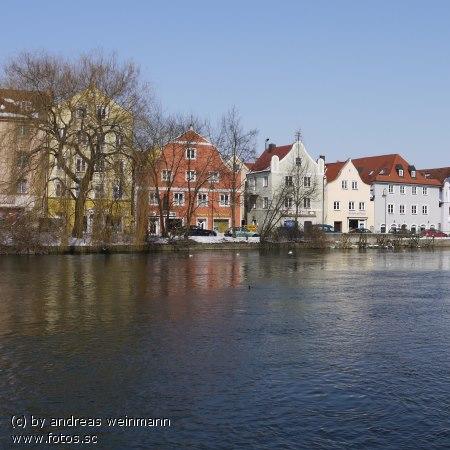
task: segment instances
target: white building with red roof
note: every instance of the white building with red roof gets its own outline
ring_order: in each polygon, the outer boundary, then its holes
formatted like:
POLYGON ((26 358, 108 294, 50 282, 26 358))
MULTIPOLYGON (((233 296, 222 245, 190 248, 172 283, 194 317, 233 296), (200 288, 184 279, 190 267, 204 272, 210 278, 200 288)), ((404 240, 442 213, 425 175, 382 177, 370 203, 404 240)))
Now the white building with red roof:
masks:
POLYGON ((272 211, 277 211, 276 222, 280 225, 288 221, 296 220, 301 228, 314 224, 322 223, 324 171, 324 157, 319 158, 316 162, 309 154, 300 140, 292 144, 280 146, 271 143, 255 162, 247 176, 247 188, 248 200, 247 223, 257 225, 260 229, 272 211), (276 199, 283 195, 281 205, 276 199))
POLYGON ((371 199, 371 185, 362 180, 358 171, 350 158, 344 162, 335 162, 326 164, 325 175, 326 180, 325 189, 324 214, 324 223, 334 226, 335 231, 347 233, 353 229, 368 229, 374 232, 374 203, 371 199))
POLYGON ((398 230, 406 230, 415 232, 426 229, 442 229, 439 196, 441 181, 425 176, 399 154, 388 154, 384 155, 353 159, 352 162, 358 171, 361 178, 364 182, 371 185, 371 197, 374 203, 374 232, 382 232, 398 230))

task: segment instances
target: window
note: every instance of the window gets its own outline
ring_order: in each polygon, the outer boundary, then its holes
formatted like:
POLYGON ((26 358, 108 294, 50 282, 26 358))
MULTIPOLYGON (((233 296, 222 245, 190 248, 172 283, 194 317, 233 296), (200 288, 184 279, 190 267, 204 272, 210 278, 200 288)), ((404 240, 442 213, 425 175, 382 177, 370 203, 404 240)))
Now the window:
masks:
POLYGON ((199 193, 198 195, 197 202, 198 206, 207 206, 208 204, 208 197, 206 193, 199 193))
POLYGON ((411 232, 412 234, 416 234, 417 227, 414 223, 412 226, 411 224, 411 232))
POLYGON ((26 194, 28 191, 28 184, 26 179, 23 179, 19 181, 17 187, 17 193, 20 194, 26 194))
POLYGON ((196 158, 196 149, 194 148, 188 148, 186 151, 186 159, 191 160, 195 160, 196 158))
POLYGON ((404 173, 403 169, 399 169, 398 171, 398 175, 401 177, 405 176, 404 175, 404 173))
POLYGON ((26 152, 19 152, 18 155, 18 161, 17 161, 19 169, 23 169, 22 170, 26 168, 28 164, 29 156, 26 152))
POLYGON ((347 189, 347 180, 342 180, 341 184, 342 188, 343 189, 347 189))
POLYGON ((190 171, 186 171, 186 181, 196 181, 196 171, 192 170, 188 170, 190 171))
POLYGON ((338 201, 334 201, 334 210, 339 211, 340 209, 340 202, 338 201))
POLYGON ((404 196, 405 192, 405 187, 406 186, 402 185, 400 187, 400 194, 403 194, 404 196))
POLYGON ((388 190, 389 194, 393 194, 394 192, 394 185, 390 184, 388 187, 388 190))
POLYGON ((212 183, 218 182, 219 180, 219 172, 215 171, 211 172, 209 172, 209 181, 212 183))
POLYGON ((428 207, 427 205, 423 205, 422 208, 422 213, 423 215, 427 215, 428 213, 428 207))
POLYGON ((417 195, 417 188, 416 186, 412 186, 412 193, 413 195, 417 195))
POLYGON ((303 206, 305 209, 309 209, 311 206, 311 199, 309 198, 304 198, 303 201, 303 206))
POLYGON ((286 199, 285 197, 284 203, 284 207, 288 209, 292 208, 293 203, 293 199, 291 197, 287 197, 286 199))
POLYGON ((401 214, 405 214, 405 205, 399 205, 399 213, 401 214))
POLYGON ((172 171, 170 170, 163 170, 161 174, 162 176, 162 181, 170 181, 172 178, 172 171))
POLYGON ((174 193, 174 205, 176 206, 180 206, 184 205, 184 194, 179 192, 175 192, 177 193, 174 193))
POLYGON ((386 226, 385 224, 381 224, 380 231, 382 233, 386 233, 386 226))
POLYGON ((156 192, 150 192, 150 204, 155 206, 158 205, 158 196, 156 192))
POLYGON ((123 143, 123 135, 120 133, 116 132, 115 135, 115 143, 116 147, 121 147, 123 143))
POLYGON ((293 186, 293 183, 292 176, 286 176, 285 179, 285 185, 288 186, 293 186))
POLYGON ((415 178, 416 176, 416 171, 415 170, 411 170, 411 177, 415 178))
POLYGON ((392 204, 388 204, 387 206, 388 212, 389 214, 393 214, 394 212, 394 205, 392 204))
POLYGON ((86 170, 86 162, 85 160, 81 158, 77 158, 76 161, 76 172, 85 172, 86 170))
POLYGON ((105 106, 99 105, 96 110, 97 112, 97 116, 99 119, 103 119, 107 116, 108 112, 108 108, 105 106))
POLYGON ((94 167, 94 171, 100 173, 105 171, 105 162, 104 158, 101 158, 100 160, 95 163, 94 167))
POLYGON ((411 208, 411 213, 414 215, 418 214, 417 213, 417 205, 412 205, 411 208))
POLYGON ((353 190, 357 190, 358 189, 358 185, 357 181, 352 181, 352 188, 353 190))
POLYGON ((268 187, 268 176, 264 176, 263 179, 263 187, 268 187))
POLYGON ((75 117, 79 119, 86 117, 87 111, 86 107, 81 106, 81 107, 76 108, 75 113, 75 117))
POLYGON ((365 211, 365 202, 359 202, 359 210, 361 211, 365 211))
POLYGON ((427 187, 423 187, 422 190, 423 195, 427 195, 428 193, 428 189, 427 187))
POLYGON ((296 166, 301 166, 302 163, 302 159, 300 157, 296 157, 296 166))
POLYGON ((311 187, 311 177, 304 177, 304 179, 303 183, 304 187, 311 187))
POLYGON ((263 209, 268 209, 269 207, 269 198, 267 197, 263 197, 263 209))
POLYGON ((116 200, 122 199, 123 195, 123 190, 120 182, 116 182, 113 186, 112 190, 112 194, 115 201, 116 200))
POLYGON ((355 208, 354 203, 355 202, 351 201, 349 203, 349 210, 353 211, 355 208))
POLYGON ((61 197, 62 195, 62 186, 60 182, 56 182, 55 185, 55 196, 57 197, 61 197))
POLYGON ((219 203, 220 206, 229 206, 229 195, 227 194, 220 194, 220 198, 219 203))
POLYGON ((80 130, 80 131, 77 132, 77 140, 79 145, 86 145, 88 141, 88 136, 85 132, 80 130))

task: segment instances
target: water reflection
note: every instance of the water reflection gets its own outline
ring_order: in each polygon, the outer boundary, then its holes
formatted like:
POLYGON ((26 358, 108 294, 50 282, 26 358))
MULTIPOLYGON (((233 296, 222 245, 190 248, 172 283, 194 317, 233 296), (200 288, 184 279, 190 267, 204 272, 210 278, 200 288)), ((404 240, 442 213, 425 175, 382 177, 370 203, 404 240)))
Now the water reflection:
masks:
MULTIPOLYGON (((447 413, 450 403, 448 335, 450 331, 450 252, 306 252, 289 255, 284 250, 277 253, 225 252, 182 254, 0 257, 0 418, 18 411, 47 415, 159 415, 173 418, 177 427, 169 432, 106 433, 103 448, 198 448, 218 441, 223 448, 401 448, 445 448, 450 434, 447 413)), ((0 435, 0 449, 8 446, 0 435)))

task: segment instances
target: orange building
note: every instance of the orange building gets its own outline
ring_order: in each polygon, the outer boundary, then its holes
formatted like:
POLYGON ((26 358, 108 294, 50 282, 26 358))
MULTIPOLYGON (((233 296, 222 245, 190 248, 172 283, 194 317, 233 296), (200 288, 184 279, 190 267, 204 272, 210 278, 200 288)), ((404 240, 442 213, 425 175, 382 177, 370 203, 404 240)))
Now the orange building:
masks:
MULTIPOLYGON (((240 172, 233 175, 233 168, 224 162, 217 148, 205 138, 191 129, 164 147, 160 155, 150 178, 149 198, 150 230, 151 234, 161 234, 164 230, 169 231, 175 228, 194 225, 207 229, 214 229, 219 232, 223 232, 232 225, 232 210, 234 186, 241 186, 241 179, 234 183, 233 178, 240 177, 240 172)), ((235 196, 234 206, 235 222, 236 226, 241 226, 241 194, 239 188, 235 196)))

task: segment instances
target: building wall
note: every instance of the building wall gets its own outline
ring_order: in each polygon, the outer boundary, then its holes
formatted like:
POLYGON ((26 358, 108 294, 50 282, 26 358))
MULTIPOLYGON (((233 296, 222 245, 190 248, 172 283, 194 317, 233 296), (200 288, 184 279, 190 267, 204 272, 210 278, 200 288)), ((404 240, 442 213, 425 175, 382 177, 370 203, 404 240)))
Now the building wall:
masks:
POLYGON ((441 211, 441 218, 442 230, 446 233, 450 233, 450 178, 446 178, 440 191, 441 211))
POLYGON ((341 231, 345 233, 350 231, 349 224, 349 220, 358 220, 358 226, 369 229, 373 232, 374 226, 374 203, 371 199, 371 187, 362 181, 357 170, 350 160, 342 167, 341 171, 336 179, 326 184, 325 191, 325 223, 334 226, 335 221, 341 223, 341 231), (334 204, 338 200, 340 209, 335 211, 334 204), (354 203, 354 210, 350 210, 349 205, 350 201, 354 203), (357 182, 357 189, 352 188, 352 181, 357 182), (343 180, 347 182, 347 189, 343 188, 342 184, 343 180), (360 203, 364 203, 364 209, 360 210, 360 203))
MULTIPOLYGON (((268 197, 270 203, 281 190, 287 175, 292 175, 292 171, 296 163, 296 158, 301 158, 303 167, 302 177, 309 176, 316 185, 315 193, 311 196, 310 208, 301 208, 298 220, 300 227, 304 227, 306 222, 313 224, 322 223, 323 200, 323 192, 324 160, 317 162, 313 160, 306 150, 302 143, 294 143, 288 154, 280 161, 277 155, 272 156, 270 169, 265 171, 257 172, 251 172, 247 175, 249 195, 253 196, 254 200, 252 206, 249 210, 247 216, 247 222, 250 224, 254 223, 260 228, 264 223, 268 214, 268 210, 263 208, 264 204, 263 201, 264 197, 268 197), (264 178, 267 178, 267 186, 264 186, 264 178)), ((284 209, 280 212, 277 223, 282 224, 285 220, 295 218, 295 207, 288 209, 284 209)))
POLYGON ((431 186, 427 186, 427 195, 423 194, 423 185, 405 185, 405 194, 400 193, 400 184, 393 184, 394 188, 394 193, 389 193, 389 183, 373 183, 373 189, 375 208, 375 231, 380 232, 383 224, 387 223, 388 232, 393 224, 400 228, 404 223, 409 231, 415 225, 419 230, 422 225, 427 229, 433 226, 438 229, 441 224, 441 211, 439 207, 439 187, 431 186), (394 213, 387 212, 389 203, 394 205, 394 213), (405 205, 405 213, 400 215, 400 205, 405 205), (423 215, 422 208, 423 205, 427 206, 428 213, 423 215), (417 214, 412 214, 412 206, 417 205, 417 214), (412 187, 417 186, 417 194, 412 194, 412 187), (385 189, 386 197, 382 197, 385 189))

